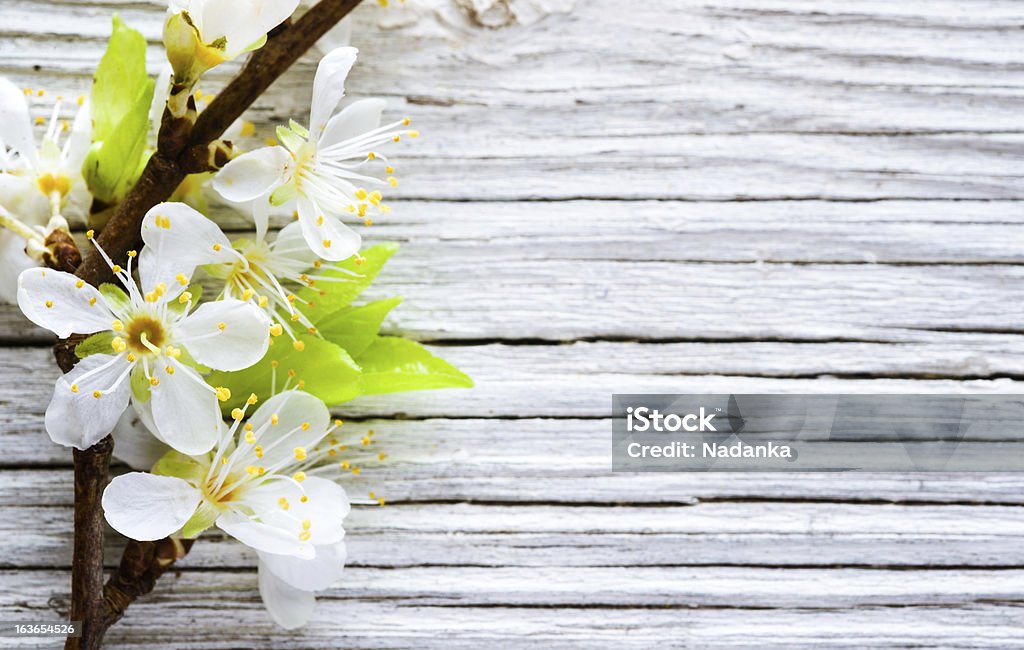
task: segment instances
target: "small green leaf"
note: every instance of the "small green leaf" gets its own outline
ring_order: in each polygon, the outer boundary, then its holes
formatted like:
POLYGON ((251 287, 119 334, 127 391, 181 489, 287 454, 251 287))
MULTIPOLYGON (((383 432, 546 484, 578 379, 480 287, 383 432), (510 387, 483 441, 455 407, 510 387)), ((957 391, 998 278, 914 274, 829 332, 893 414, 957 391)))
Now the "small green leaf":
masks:
POLYGON ((131 311, 131 302, 125 291, 118 286, 111 283, 102 283, 98 289, 101 294, 113 311, 122 313, 131 311))
POLYGON ((378 394, 408 391, 458 387, 471 388, 474 384, 469 377, 447 362, 433 355, 417 342, 395 337, 379 337, 357 360, 363 369, 363 394, 378 394))
POLYGON ((122 199, 133 186, 142 170, 142 163, 148 147, 149 113, 156 83, 146 74, 146 41, 142 34, 126 25, 115 15, 113 21, 113 31, 106 51, 96 70, 90 98, 90 109, 93 125, 92 139, 93 145, 86 158, 82 172, 93 195, 104 202, 114 203, 122 199))
POLYGON ((376 245, 362 252, 364 263, 356 264, 356 257, 338 263, 332 268, 325 265, 320 274, 329 278, 340 278, 345 281, 335 281, 321 280, 312 288, 304 288, 297 296, 302 302, 312 302, 314 306, 305 310, 307 316, 319 328, 319 320, 341 308, 346 307, 373 282, 390 257, 398 250, 398 244, 386 243, 376 245))
POLYGON ((75 349, 76 356, 81 359, 96 354, 113 354, 112 344, 115 334, 109 331, 95 334, 78 344, 75 349))
POLYGON ((324 317, 318 324, 318 330, 324 338, 342 347, 353 357, 359 356, 375 341, 382 322, 389 312, 401 302, 401 298, 395 297, 360 306, 343 308, 324 317))
POLYGON ((291 341, 284 337, 277 338, 263 359, 252 367, 238 372, 216 372, 208 377, 208 383, 213 386, 222 386, 230 389, 233 397, 222 405, 226 412, 239 405, 253 392, 263 399, 270 395, 272 383, 274 392, 280 392, 287 385, 294 388, 301 379, 303 383, 303 389, 331 405, 350 400, 359 395, 360 368, 347 352, 338 345, 311 335, 302 335, 298 339, 304 347, 303 351, 296 350, 291 341), (294 377, 290 376, 289 370, 294 371, 294 377), (278 368, 272 367, 275 360, 278 368))

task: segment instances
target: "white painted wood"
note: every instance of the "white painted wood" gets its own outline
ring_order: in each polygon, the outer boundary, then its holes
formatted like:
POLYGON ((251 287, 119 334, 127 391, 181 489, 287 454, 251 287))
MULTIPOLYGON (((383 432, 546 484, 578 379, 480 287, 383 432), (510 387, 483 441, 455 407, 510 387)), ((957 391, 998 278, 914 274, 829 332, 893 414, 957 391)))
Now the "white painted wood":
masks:
MULTIPOLYGON (((400 180, 392 215, 366 232, 370 239, 401 241, 403 249, 367 297, 407 296, 385 329, 441 344, 435 349, 475 377, 477 389, 363 399, 339 409, 354 436, 372 427, 389 460, 347 487, 357 500, 372 488, 394 505, 355 508, 349 540, 352 571, 322 601, 314 623, 298 635, 273 628, 259 603, 250 557, 222 536, 200 542, 189 558, 111 632, 109 647, 251 648, 710 647, 1022 647, 1021 475, 624 475, 608 471, 609 398, 612 392, 753 391, 1020 392, 1022 311, 1024 76, 1021 4, 1010 0, 813 0, 657 0, 625 6, 606 0, 407 0, 384 10, 370 1, 357 11, 354 41, 362 55, 347 88, 352 96, 384 95, 392 116, 410 115, 425 136, 396 150, 400 180)), ((68 453, 47 441, 40 417, 56 374, 45 346, 52 339, 1 307, 0 353, 0 619, 46 617, 66 606, 71 491, 68 453)), ((34 102, 33 115, 49 115, 52 98, 85 92, 115 10, 150 39, 153 71, 158 67, 163 0, 0 0, 0 74, 49 92, 34 102)), ((308 57, 249 113, 264 137, 274 123, 305 114, 315 59, 308 57)), ((204 88, 216 91, 238 66, 225 65, 204 88)), ((245 227, 237 215, 216 211, 226 229, 245 227)))

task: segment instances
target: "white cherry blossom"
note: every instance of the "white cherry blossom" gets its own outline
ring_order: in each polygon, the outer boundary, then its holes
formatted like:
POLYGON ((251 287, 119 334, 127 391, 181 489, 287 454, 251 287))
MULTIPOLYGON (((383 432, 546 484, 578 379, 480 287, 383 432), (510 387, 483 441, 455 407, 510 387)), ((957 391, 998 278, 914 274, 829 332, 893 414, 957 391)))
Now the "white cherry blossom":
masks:
MULTIPOLYGON (((139 257, 140 290, 131 276, 134 253, 130 251, 126 269, 107 261, 128 293, 110 285, 101 291, 70 274, 48 269, 28 269, 18 277, 18 305, 29 320, 65 338, 73 334, 107 333, 110 351, 86 356, 73 370, 58 380, 44 422, 53 441, 85 450, 112 430, 130 401, 149 402, 155 424, 154 433, 169 446, 186 453, 204 453, 216 443, 215 425, 220 419, 217 397, 228 398, 205 382, 197 366, 229 371, 245 369, 262 358, 268 347, 270 322, 263 310, 242 301, 227 299, 201 305, 193 310, 193 296, 186 288, 195 269, 195 258, 180 256, 174 259, 147 247, 139 257)), ((170 232, 187 229, 190 209, 180 204, 160 204, 148 214, 170 232)), ((203 243, 200 237, 193 239, 197 246, 203 243)))
POLYGON ((389 212, 380 190, 371 188, 397 185, 392 166, 375 148, 384 143, 399 141, 403 135, 418 137, 418 131, 407 129, 409 119, 379 126, 385 102, 376 98, 356 101, 337 113, 337 108, 344 95, 344 81, 356 59, 357 49, 342 46, 321 59, 316 75, 308 129, 293 121, 287 127, 278 127, 278 137, 283 145, 262 148, 240 156, 226 165, 214 179, 214 188, 226 200, 238 203, 252 202, 258 238, 262 239, 268 228, 268 217, 271 206, 294 205, 306 243, 317 256, 330 261, 344 260, 359 252, 361 237, 343 222, 342 217, 358 218, 369 224, 373 215, 389 212))
MULTIPOLYGON (((154 474, 135 472, 114 479, 103 494, 103 506, 108 523, 116 530, 135 540, 156 540, 176 533, 193 538, 212 524, 258 552, 259 560, 259 589, 268 610, 277 624, 290 629, 304 624, 310 618, 315 600, 314 592, 331 586, 339 579, 345 562, 343 522, 351 507, 344 489, 322 475, 339 464, 333 460, 339 446, 327 440, 341 422, 332 422, 324 402, 302 391, 288 390, 267 400, 244 422, 248 408, 257 402, 255 394, 232 413, 233 425, 220 433, 217 447, 205 454, 188 456, 171 452, 155 464, 154 474)), ((126 437, 147 435, 138 429, 123 432, 126 437)))

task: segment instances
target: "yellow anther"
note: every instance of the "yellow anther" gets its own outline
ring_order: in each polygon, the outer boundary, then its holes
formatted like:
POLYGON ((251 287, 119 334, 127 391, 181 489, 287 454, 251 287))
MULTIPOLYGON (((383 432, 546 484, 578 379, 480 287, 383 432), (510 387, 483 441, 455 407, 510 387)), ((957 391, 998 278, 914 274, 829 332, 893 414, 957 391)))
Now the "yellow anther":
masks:
POLYGON ((313 268, 320 269, 322 266, 322 261, 320 260, 316 260, 313 265, 315 267, 313 268))
POLYGON ((251 422, 247 422, 245 426, 244 425, 244 430, 249 431, 253 431, 253 426, 251 422))
POLYGON ((228 458, 225 456, 221 458, 221 465, 224 466, 228 465, 228 458))
POLYGON ((301 524, 303 529, 308 531, 311 527, 311 520, 307 518, 302 520, 301 524))
POLYGON ((55 303, 51 300, 44 301, 47 308, 53 308, 54 304, 55 303))
POLYGON ((254 448, 254 453, 258 459, 262 459, 264 454, 264 451, 262 445, 256 445, 254 448))
POLYGON ((242 295, 242 301, 248 301, 255 295, 255 291, 251 288, 245 290, 242 295))
POLYGON ((78 393, 79 389, 77 384, 72 384, 70 388, 72 393, 78 393))
POLYGON ((185 304, 189 302, 193 297, 191 293, 186 291, 179 296, 178 301, 181 304, 185 304))
POLYGON ((155 387, 159 385, 160 381, 157 377, 152 377, 149 382, 151 386, 155 387))
POLYGON ((353 475, 359 475, 362 469, 357 466, 353 466, 351 472, 352 470, 353 475))
POLYGON ((304 351, 305 347, 305 343, 304 342, 299 340, 295 340, 294 342, 293 340, 293 346, 296 351, 304 351))
POLYGON ((365 217, 366 215, 367 206, 365 203, 361 203, 358 207, 358 211, 357 212, 359 217, 365 217))
POLYGON ((265 474, 266 470, 267 469, 263 466, 260 466, 258 469, 258 474, 261 476, 265 474))
POLYGON ((175 371, 174 367, 170 365, 169 365, 165 367, 165 370, 168 375, 173 375, 175 371))
POLYGON ((343 421, 340 419, 335 419, 334 421, 334 425, 337 427, 341 427, 343 425, 343 421))
POLYGON ((265 296, 259 296, 257 301, 259 306, 262 307, 267 307, 267 306, 269 302, 268 298, 265 296))
POLYGON ((399 135, 396 135, 392 138, 393 142, 397 143, 400 142, 400 138, 401 139, 399 135))
POLYGON ((256 127, 254 123, 250 121, 243 121, 240 133, 241 137, 250 137, 254 135, 256 131, 256 127))
POLYGON ((386 502, 384 498, 382 497, 380 497, 377 499, 379 506, 384 506, 386 502))
POLYGON ((241 409, 236 407, 231 411, 231 415, 234 420, 239 421, 244 418, 244 413, 241 409))
POLYGON ((88 231, 87 229, 86 235, 87 239, 91 239, 90 240, 94 238, 95 231, 93 229, 89 229, 88 231))
POLYGON ((309 430, 311 426, 309 422, 303 422, 301 425, 301 429, 304 431, 308 431, 309 430))
POLYGON ((251 393, 249 397, 247 399, 247 404, 251 405, 255 405, 258 401, 258 397, 255 393, 251 393))
POLYGON ((297 383, 297 387, 300 389, 304 389, 306 384, 305 380, 299 380, 297 383))
POLYGON ((371 441, 369 436, 365 436, 361 439, 362 445, 367 446, 371 444, 371 441))
POLYGON ((89 304, 90 306, 94 306, 95 305, 97 300, 95 297, 91 297, 89 300, 89 304))
POLYGON ((317 219, 317 226, 322 226, 324 221, 323 215, 319 215, 317 219))
POLYGON ((133 259, 137 257, 138 253, 137 251, 133 250, 129 250, 127 253, 128 257, 133 259))
POLYGON ((300 472, 295 473, 292 477, 295 481, 300 483, 304 481, 306 477, 305 473, 300 471, 300 472))
POLYGON ((382 452, 378 454, 378 460, 380 461, 384 461, 386 457, 386 454, 382 452))
POLYGON ((307 459, 307 453, 305 447, 296 447, 294 450, 294 456, 297 461, 301 461, 307 459))
POLYGON ((219 252, 222 248, 222 247, 219 243, 215 243, 214 245, 213 243, 213 249, 215 252, 219 252))
POLYGON ((350 467, 350 462, 346 460, 347 461, 343 461, 340 463, 340 467, 345 470, 348 470, 350 467))
POLYGON ((182 286, 186 286, 187 285, 189 280, 188 277, 183 274, 178 274, 175 279, 176 279, 178 283, 182 286))
POLYGON ((376 156, 376 152, 370 151, 367 155, 368 160, 375 160, 376 156))
POLYGON ((403 125, 408 126, 411 124, 411 120, 409 117, 405 117, 402 121, 403 125))
POLYGON ((300 502, 302 503, 306 503, 309 501, 309 497, 306 495, 302 495, 300 498, 300 502))
POLYGON ((316 328, 311 326, 312 327, 307 328, 307 332, 312 335, 314 335, 317 333, 317 329, 316 328))
POLYGON ((77 97, 76 102, 78 106, 82 106, 84 104, 85 100, 85 95, 81 95, 77 97))
POLYGON ((254 476, 258 474, 258 469, 255 465, 250 465, 246 467, 246 472, 251 475, 254 476))
POLYGON ((420 134, 418 130, 413 130, 408 132, 409 137, 418 138, 420 134))
POLYGON ((76 288, 80 289, 84 287, 84 280, 77 280, 75 284, 76 288))
POLYGON ((270 326, 269 330, 271 335, 277 337, 275 336, 280 336, 283 332, 283 326, 279 323, 275 323, 270 326))
POLYGON ((159 299, 159 295, 154 291, 145 294, 145 298, 147 302, 155 302, 159 299))
POLYGON ((373 225, 373 220, 369 218, 364 221, 364 225, 368 227, 373 225))
POLYGON ((45 123, 45 119, 41 116, 40 116, 35 119, 35 123, 38 125, 42 125, 45 123))
POLYGON ((93 397, 97 399, 99 399, 101 396, 102 398, 102 392, 98 390, 95 390, 93 393, 93 397))
POLYGON ((296 371, 293 369, 289 369, 287 372, 288 376, 292 378, 294 378, 296 375, 296 371))
POLYGON ((123 269, 120 265, 116 264, 112 266, 112 272, 116 274, 121 273, 123 269))
POLYGON ((252 431, 246 433, 245 437, 245 441, 250 444, 254 444, 256 440, 255 435, 252 431))
POLYGON ((268 146, 273 146, 277 145, 277 141, 274 137, 269 137, 264 140, 264 143, 268 146))
POLYGON ((278 504, 280 508, 284 510, 288 510, 290 506, 289 503, 286 498, 283 497, 278 500, 278 504))
POLYGON ((279 423, 279 418, 278 414, 274 413, 276 414, 272 414, 271 421, 272 425, 278 425, 279 423))
POLYGON ((167 287, 166 283, 161 282, 156 285, 154 289, 158 296, 162 296, 166 293, 167 287))
POLYGON ((378 190, 374 190, 369 196, 369 201, 375 205, 379 205, 382 198, 382 193, 378 190))
POLYGON ((219 401, 224 402, 228 401, 231 397, 232 394, 230 389, 226 387, 216 387, 215 391, 217 397, 219 401))
POLYGON ((327 453, 328 456, 333 457, 337 455, 337 451, 334 449, 329 449, 327 453))
POLYGON ((112 329, 115 331, 120 332, 124 330, 124 325, 122 321, 118 320, 114 320, 112 323, 112 329))
POLYGON ((300 315, 297 313, 293 313, 290 319, 291 321, 296 322, 300 320, 300 315))
POLYGON ((127 346, 126 341, 118 336, 111 341, 111 345, 114 351, 118 353, 124 352, 127 346))
POLYGON ((389 165, 385 169, 385 173, 389 174, 389 175, 394 173, 395 172, 395 168, 389 165))
POLYGON ((130 363, 134 363, 135 362, 137 358, 134 354, 130 353, 129 353, 126 358, 130 363))
POLYGON ((294 294, 289 294, 285 297, 289 303, 294 304, 297 298, 294 294))
POLYGON ((386 180, 389 184, 393 188, 398 186, 398 179, 393 176, 388 176, 386 180))
POLYGON ((217 324, 218 330, 223 331, 226 329, 226 323, 222 322, 221 322, 217 324))
POLYGON ((307 541, 311 538, 311 533, 308 531, 301 531, 303 532, 299 533, 298 538, 302 541, 307 541))
POLYGON ((361 201, 366 199, 368 195, 366 189, 362 188, 358 188, 355 193, 355 197, 361 201))

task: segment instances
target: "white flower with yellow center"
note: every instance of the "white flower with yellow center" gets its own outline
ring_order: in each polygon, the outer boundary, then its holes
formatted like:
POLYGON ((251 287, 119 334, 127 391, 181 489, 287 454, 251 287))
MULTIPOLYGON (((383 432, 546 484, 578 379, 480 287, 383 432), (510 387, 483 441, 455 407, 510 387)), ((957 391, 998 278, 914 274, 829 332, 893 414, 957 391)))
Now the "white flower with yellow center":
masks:
POLYGON ((175 81, 182 84, 192 84, 206 71, 223 62, 231 60, 248 51, 261 47, 268 32, 289 18, 298 6, 300 0, 170 0, 164 31, 164 42, 170 63, 174 69, 175 81))
MULTIPOLYGON (((47 430, 54 442, 82 449, 91 446, 110 432, 130 401, 150 401, 157 435, 174 449, 188 453, 204 453, 216 442, 215 425, 221 418, 217 399, 229 397, 205 382, 195 365, 228 371, 244 370, 262 358, 268 347, 270 322, 265 313, 253 305, 236 300, 223 300, 204 304, 193 310, 193 297, 186 289, 195 266, 186 259, 169 259, 145 248, 138 262, 142 289, 131 278, 132 251, 125 269, 106 259, 128 293, 108 285, 102 292, 71 274, 45 269, 28 269, 19 276, 18 304, 28 319, 64 338, 76 333, 107 333, 110 337, 110 352, 88 355, 69 373, 58 379, 45 419, 47 430)), ((187 217, 179 217, 185 205, 161 204, 149 214, 173 229, 176 223, 182 228, 187 217)))
POLYGON ((137 541, 156 540, 177 533, 193 539, 212 524, 258 552, 260 592, 274 621, 290 630, 307 622, 316 601, 313 592, 329 587, 339 579, 345 562, 343 521, 351 508, 345 490, 333 481, 318 475, 337 464, 322 443, 341 422, 332 423, 324 402, 306 393, 292 390, 278 394, 261 405, 243 425, 248 407, 257 402, 255 394, 231 414, 235 422, 221 433, 216 448, 205 454, 188 456, 171 452, 155 464, 154 474, 135 472, 115 478, 105 491, 102 503, 108 523, 116 530, 137 541))
POLYGON ((91 127, 88 109, 83 98, 73 126, 59 117, 61 101, 56 102, 46 132, 37 148, 26 96, 30 93, 41 96, 42 92, 16 88, 8 79, 0 78, 0 124, 4 125, 0 137, 0 302, 14 302, 16 292, 16 280, 20 271, 37 265, 33 258, 26 254, 26 246, 41 252, 47 231, 66 225, 63 217, 81 218, 86 215, 91 198, 81 173, 82 166, 89 149, 91 127))
POLYGON ((342 46, 321 59, 316 75, 308 130, 292 120, 288 127, 278 127, 278 137, 284 146, 265 147, 242 155, 227 164, 215 177, 214 188, 226 200, 237 203, 252 203, 258 238, 263 239, 268 227, 270 206, 294 205, 306 243, 317 256, 330 261, 344 260, 359 252, 361 237, 343 222, 343 217, 359 218, 369 225, 372 216, 388 212, 380 190, 371 188, 397 185, 393 167, 374 148, 387 142, 397 142, 404 134, 415 138, 419 133, 406 128, 408 119, 380 127, 384 102, 376 98, 356 101, 335 115, 337 107, 344 95, 344 82, 356 58, 357 49, 342 46))

